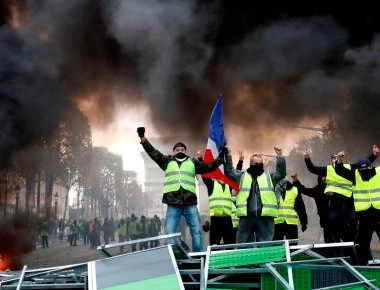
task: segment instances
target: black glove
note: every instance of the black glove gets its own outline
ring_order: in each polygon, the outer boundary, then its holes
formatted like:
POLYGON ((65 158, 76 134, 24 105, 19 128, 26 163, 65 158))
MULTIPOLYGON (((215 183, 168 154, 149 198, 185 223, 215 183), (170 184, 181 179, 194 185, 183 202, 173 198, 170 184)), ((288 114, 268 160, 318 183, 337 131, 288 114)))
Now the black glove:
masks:
POLYGON ((307 225, 305 224, 303 224, 301 228, 302 232, 305 232, 307 228, 307 225))
POLYGON ((227 147, 225 146, 221 146, 219 149, 219 157, 223 159, 224 159, 229 152, 227 147))
POLYGON ((145 131, 145 127, 138 127, 137 130, 138 136, 141 137, 139 138, 144 137, 145 131))
POLYGON ((208 221, 207 221, 202 225, 204 226, 202 226, 204 231, 207 232, 210 230, 210 225, 208 221))

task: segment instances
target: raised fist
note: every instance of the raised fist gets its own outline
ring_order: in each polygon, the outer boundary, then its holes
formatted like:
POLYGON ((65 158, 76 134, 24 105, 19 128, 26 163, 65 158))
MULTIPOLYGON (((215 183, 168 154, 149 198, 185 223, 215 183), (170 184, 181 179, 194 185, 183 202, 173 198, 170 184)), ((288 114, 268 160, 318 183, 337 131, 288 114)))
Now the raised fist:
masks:
POLYGON ((227 147, 225 146, 221 146, 219 149, 220 153, 219 151, 219 157, 223 159, 227 156, 225 155, 228 155, 229 151, 227 147))
POLYGON ((311 150, 310 149, 306 149, 306 150, 303 155, 304 155, 305 160, 306 158, 310 158, 311 154, 311 150))
POLYGON ((278 147, 274 147, 274 149, 277 155, 281 155, 282 153, 282 149, 278 147))
POLYGON ((145 131, 145 127, 138 127, 137 130, 138 136, 141 137, 139 138, 144 137, 145 131))
POLYGON ((239 153, 239 161, 244 161, 244 156, 242 151, 237 152, 239 153))

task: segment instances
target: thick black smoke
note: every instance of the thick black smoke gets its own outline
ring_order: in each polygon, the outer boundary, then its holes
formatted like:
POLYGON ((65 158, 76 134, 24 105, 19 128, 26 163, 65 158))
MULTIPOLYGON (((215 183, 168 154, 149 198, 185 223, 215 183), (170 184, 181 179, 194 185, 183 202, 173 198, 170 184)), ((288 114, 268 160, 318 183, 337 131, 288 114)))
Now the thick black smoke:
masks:
POLYGON ((290 125, 309 120, 325 118, 345 108, 342 126, 347 136, 354 136, 358 130, 367 141, 373 139, 373 131, 363 135, 363 128, 376 129, 379 101, 379 42, 377 33, 380 29, 379 20, 372 13, 372 7, 358 8, 345 8, 345 15, 333 13, 327 5, 319 4, 310 8, 282 4, 271 7, 255 3, 238 4, 233 1, 191 1, 89 0, 67 1, 63 0, 19 1, 13 0, 0 4, 0 91, 1 97, 0 116, 3 127, 0 148, 1 155, 14 147, 27 142, 37 135, 51 132, 67 110, 74 109, 71 101, 96 97, 97 110, 91 118, 105 124, 112 121, 114 108, 120 103, 131 105, 142 103, 149 106, 156 129, 164 135, 174 134, 204 141, 210 113, 219 93, 224 93, 225 117, 226 127, 245 134, 242 146, 255 146, 267 142, 277 142, 281 133, 286 133, 290 125), (22 22, 15 25, 15 18, 22 22))

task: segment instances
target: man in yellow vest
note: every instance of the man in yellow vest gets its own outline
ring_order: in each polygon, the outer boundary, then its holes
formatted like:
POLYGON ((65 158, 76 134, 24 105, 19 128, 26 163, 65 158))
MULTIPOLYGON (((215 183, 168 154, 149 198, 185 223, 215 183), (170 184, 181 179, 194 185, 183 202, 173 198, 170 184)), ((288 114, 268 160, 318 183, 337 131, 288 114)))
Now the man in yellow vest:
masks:
MULTIPOLYGON (((202 177, 202 179, 207 188, 209 200, 210 224, 210 228, 209 241, 210 245, 220 245, 222 240, 224 244, 231 244, 235 243, 235 239, 233 231, 232 220, 232 205, 231 190, 228 184, 227 185, 224 181, 202 177)), ((199 161, 203 161, 201 151, 197 149, 196 155, 199 161)))
MULTIPOLYGON (((331 234, 332 242, 338 243, 343 242, 354 241, 357 233, 357 223, 352 196, 352 182, 336 174, 334 167, 338 158, 336 154, 331 156, 331 164, 327 166, 315 166, 311 161, 311 151, 307 149, 304 153, 305 163, 310 172, 319 176, 326 176, 326 187, 324 192, 328 201, 327 215, 329 227, 331 234)), ((376 158, 378 148, 377 146, 372 148, 372 153, 368 158, 372 163, 376 158)), ((358 168, 357 162, 352 164, 344 164, 344 167, 348 169, 353 169, 358 168)), ((344 155, 343 150, 340 155, 344 155)))
POLYGON ((245 171, 237 170, 233 168, 231 155, 229 153, 226 158, 226 163, 224 167, 225 173, 229 178, 240 184, 240 190, 236 198, 237 216, 239 219, 239 224, 237 234, 237 243, 241 243, 267 241, 273 240, 275 225, 274 220, 278 215, 278 202, 274 190, 274 186, 282 179, 286 176, 286 164, 285 159, 280 148, 274 147, 276 154, 276 172, 271 172, 264 170, 263 159, 261 155, 252 155, 250 159, 250 167, 245 171))
POLYGON ((297 187, 293 186, 294 185, 285 178, 277 184, 275 189, 277 195, 280 200, 279 210, 279 214, 277 218, 275 218, 275 227, 274 240, 293 239, 298 239, 298 221, 300 221, 302 233, 306 230, 308 221, 304 202, 301 195, 298 191, 297 187))
POLYGON ((335 169, 336 173, 340 176, 352 182, 353 186, 353 193, 354 205, 358 221, 359 221, 358 233, 358 241, 359 247, 358 252, 359 264, 364 266, 368 264, 370 249, 370 243, 374 232, 380 219, 380 167, 372 167, 372 161, 367 158, 359 159, 359 168, 355 169, 349 169, 344 167, 341 156, 338 156, 338 160, 335 169))
MULTIPOLYGON (((124 242, 126 241, 127 231, 127 225, 124 218, 121 218, 120 221, 119 225, 118 223, 118 228, 119 242, 124 242)), ((120 252, 124 252, 124 246, 121 246, 120 248, 120 252)))
MULTIPOLYGON (((190 158, 186 153, 186 145, 180 142, 174 145, 172 155, 164 155, 153 147, 145 137, 145 127, 138 127, 137 132, 143 147, 146 152, 158 166, 165 171, 163 197, 162 202, 167 204, 167 209, 165 223, 165 234, 169 234, 178 232, 178 226, 182 215, 184 217, 189 228, 192 239, 192 248, 193 252, 203 251, 203 243, 201 233, 200 218, 197 206, 196 183, 196 174, 208 173, 217 169, 224 161, 224 157, 227 149, 224 147, 220 154, 213 162, 205 163, 194 158, 190 158)), ((165 243, 171 243, 167 239, 165 243)))

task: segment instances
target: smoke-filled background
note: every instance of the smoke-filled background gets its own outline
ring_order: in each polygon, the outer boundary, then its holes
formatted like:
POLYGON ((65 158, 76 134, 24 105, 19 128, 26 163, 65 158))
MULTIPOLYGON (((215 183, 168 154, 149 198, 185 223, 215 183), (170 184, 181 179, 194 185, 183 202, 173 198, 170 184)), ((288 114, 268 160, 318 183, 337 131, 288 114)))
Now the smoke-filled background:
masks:
POLYGON ((249 1, 245 4, 234 1, 201 1, 79 0, 75 1, 59 0, 20 1, 7 0, 0 3, 0 115, 1 123, 0 154, 2 158, 11 150, 27 143, 41 135, 48 135, 69 111, 81 109, 86 113, 94 127, 103 128, 114 121, 116 108, 127 107, 139 118, 138 108, 147 107, 155 131, 162 137, 171 136, 206 143, 209 117, 219 93, 223 93, 225 121, 228 141, 240 148, 262 151, 269 146, 278 145, 294 132, 293 124, 322 124, 340 112, 346 142, 352 142, 358 138, 365 143, 374 144, 379 127, 379 92, 380 21, 373 7, 346 6, 336 14, 328 4, 268 4, 249 1))
MULTIPOLYGON (((343 6, 337 13, 330 3, 280 4, 250 1, 208 0, 173 1, 169 0, 1 0, 0 8, 0 166, 4 163, 13 150, 18 150, 40 138, 54 134, 60 122, 79 110, 89 118, 93 129, 99 132, 112 131, 114 120, 121 117, 127 122, 146 126, 148 139, 154 131, 156 137, 205 145, 207 141, 209 116, 219 94, 223 93, 225 127, 229 148, 250 153, 270 153, 274 145, 282 147, 296 145, 297 125, 315 127, 324 126, 329 120, 337 123, 337 133, 344 148, 368 153, 371 145, 377 142, 379 130, 380 78, 380 17, 373 13, 378 10, 368 5, 343 6)), ((1 236, 12 237, 25 229, 15 223, 1 227, 1 236)), ((29 252, 28 246, 12 242, 12 253, 29 252)), ((113 130, 113 134, 131 135, 138 144, 135 127, 129 132, 113 130)), ((109 135, 104 134, 103 143, 111 142, 109 135)), ((328 154, 342 148, 328 148, 328 154)))

